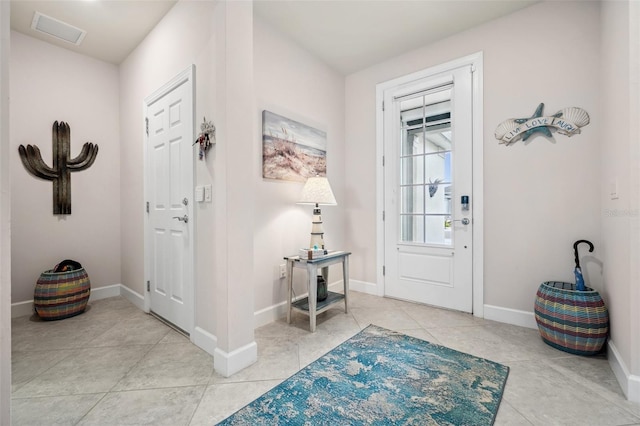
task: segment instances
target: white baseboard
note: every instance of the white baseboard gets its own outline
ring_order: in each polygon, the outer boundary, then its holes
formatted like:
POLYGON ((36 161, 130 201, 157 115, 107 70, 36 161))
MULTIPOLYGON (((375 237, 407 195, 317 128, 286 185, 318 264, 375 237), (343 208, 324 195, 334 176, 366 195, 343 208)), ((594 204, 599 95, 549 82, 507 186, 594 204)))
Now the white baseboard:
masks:
POLYGON ((629 380, 628 389, 629 389, 627 397, 629 401, 635 402, 640 404, 640 376, 636 375, 630 375, 629 380))
POLYGON ((217 337, 212 334, 201 328, 196 326, 191 334, 190 338, 191 342, 202 349, 206 352, 215 357, 215 351, 217 347, 217 337))
POLYGON ((14 303, 11 304, 11 317, 14 318, 25 316, 29 316, 34 314, 33 300, 28 300, 30 301, 26 301, 14 303))
MULTIPOLYGON (((286 316, 287 312, 287 302, 285 301, 279 303, 262 309, 258 311, 254 312, 254 327, 257 328, 268 324, 286 316)), ((343 281, 339 280, 329 284, 328 288, 335 291, 335 290, 342 291, 343 287, 343 281)), ((294 298, 295 301, 308 297, 308 293, 304 293, 294 298)))
POLYGON ((535 316, 533 312, 531 312, 484 304, 484 319, 511 324, 528 328, 537 329, 537 324, 535 320, 535 316))
POLYGON ((97 288, 91 288, 90 302, 107 298, 120 296, 124 287, 121 283, 97 288))
MULTIPOLYGON (((107 286, 95 288, 91 288, 91 292, 89 302, 111 297, 115 297, 121 295, 121 288, 127 288, 119 284, 116 284, 107 286)), ((27 301, 12 303, 11 308, 11 317, 14 318, 31 315, 34 313, 33 300, 27 300, 27 301)))
POLYGON ((277 320, 285 316, 286 316, 287 305, 286 301, 262 309, 254 313, 254 327, 257 328, 261 327, 277 320))
POLYGON ((120 291, 119 295, 123 297, 140 309, 144 311, 144 296, 138 293, 123 285, 120 285, 120 291))
POLYGON ((367 294, 378 296, 384 296, 380 292, 380 290, 376 284, 368 282, 358 280, 350 279, 349 282, 349 289, 367 294))
POLYGON ((628 400, 633 402, 640 403, 640 376, 630 374, 629 370, 626 365, 615 345, 610 339, 607 343, 608 347, 608 362, 620 386, 628 400))
POLYGON ((253 364, 257 361, 257 345, 254 341, 229 353, 223 351, 218 348, 215 349, 214 354, 214 370, 225 377, 229 377, 239 371, 253 364))

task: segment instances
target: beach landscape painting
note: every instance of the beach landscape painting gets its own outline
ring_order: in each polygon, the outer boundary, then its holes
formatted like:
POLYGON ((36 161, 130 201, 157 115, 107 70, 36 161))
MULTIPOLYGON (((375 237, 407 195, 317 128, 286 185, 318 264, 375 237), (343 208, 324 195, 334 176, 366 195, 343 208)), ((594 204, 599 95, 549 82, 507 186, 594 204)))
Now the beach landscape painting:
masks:
POLYGON ((326 176, 326 132, 314 128, 271 112, 264 109, 263 114, 263 178, 292 181, 305 182, 308 177, 319 176, 326 176))

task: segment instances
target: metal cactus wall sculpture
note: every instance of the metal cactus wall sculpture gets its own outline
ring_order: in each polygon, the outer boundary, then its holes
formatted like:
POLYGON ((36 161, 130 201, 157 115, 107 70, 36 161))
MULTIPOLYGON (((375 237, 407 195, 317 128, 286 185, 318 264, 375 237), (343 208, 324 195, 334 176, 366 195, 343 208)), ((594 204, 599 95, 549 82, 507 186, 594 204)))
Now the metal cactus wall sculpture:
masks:
POLYGON ((19 151, 22 162, 27 170, 35 176, 53 182, 53 214, 65 215, 71 213, 71 173, 88 169, 94 162, 98 152, 98 145, 89 142, 85 143, 79 155, 72 159, 70 155, 70 127, 67 123, 55 121, 52 128, 53 167, 47 166, 41 156, 40 149, 36 145, 19 146, 19 151))

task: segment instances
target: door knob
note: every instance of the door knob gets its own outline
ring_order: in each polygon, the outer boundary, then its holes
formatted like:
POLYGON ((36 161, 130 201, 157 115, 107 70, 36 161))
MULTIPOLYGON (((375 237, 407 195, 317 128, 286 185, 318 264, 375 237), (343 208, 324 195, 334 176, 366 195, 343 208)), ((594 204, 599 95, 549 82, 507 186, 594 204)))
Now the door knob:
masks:
POLYGON ((177 219, 182 222, 187 223, 188 223, 188 217, 185 213, 185 215, 181 217, 179 216, 172 217, 175 219, 177 219))
POLYGON ((470 224, 470 220, 468 218, 464 218, 460 220, 453 220, 453 222, 460 222, 464 225, 468 225, 470 224))

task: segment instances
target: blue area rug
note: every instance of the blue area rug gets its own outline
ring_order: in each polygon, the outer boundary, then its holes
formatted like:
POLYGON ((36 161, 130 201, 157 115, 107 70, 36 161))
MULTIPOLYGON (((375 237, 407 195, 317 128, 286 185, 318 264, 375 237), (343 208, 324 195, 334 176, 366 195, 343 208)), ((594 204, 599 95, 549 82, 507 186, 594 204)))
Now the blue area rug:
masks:
POLYGON ((340 425, 492 425, 500 403, 509 369, 503 365, 375 326, 371 325, 223 421, 219 425, 267 426, 284 425, 340 425))

